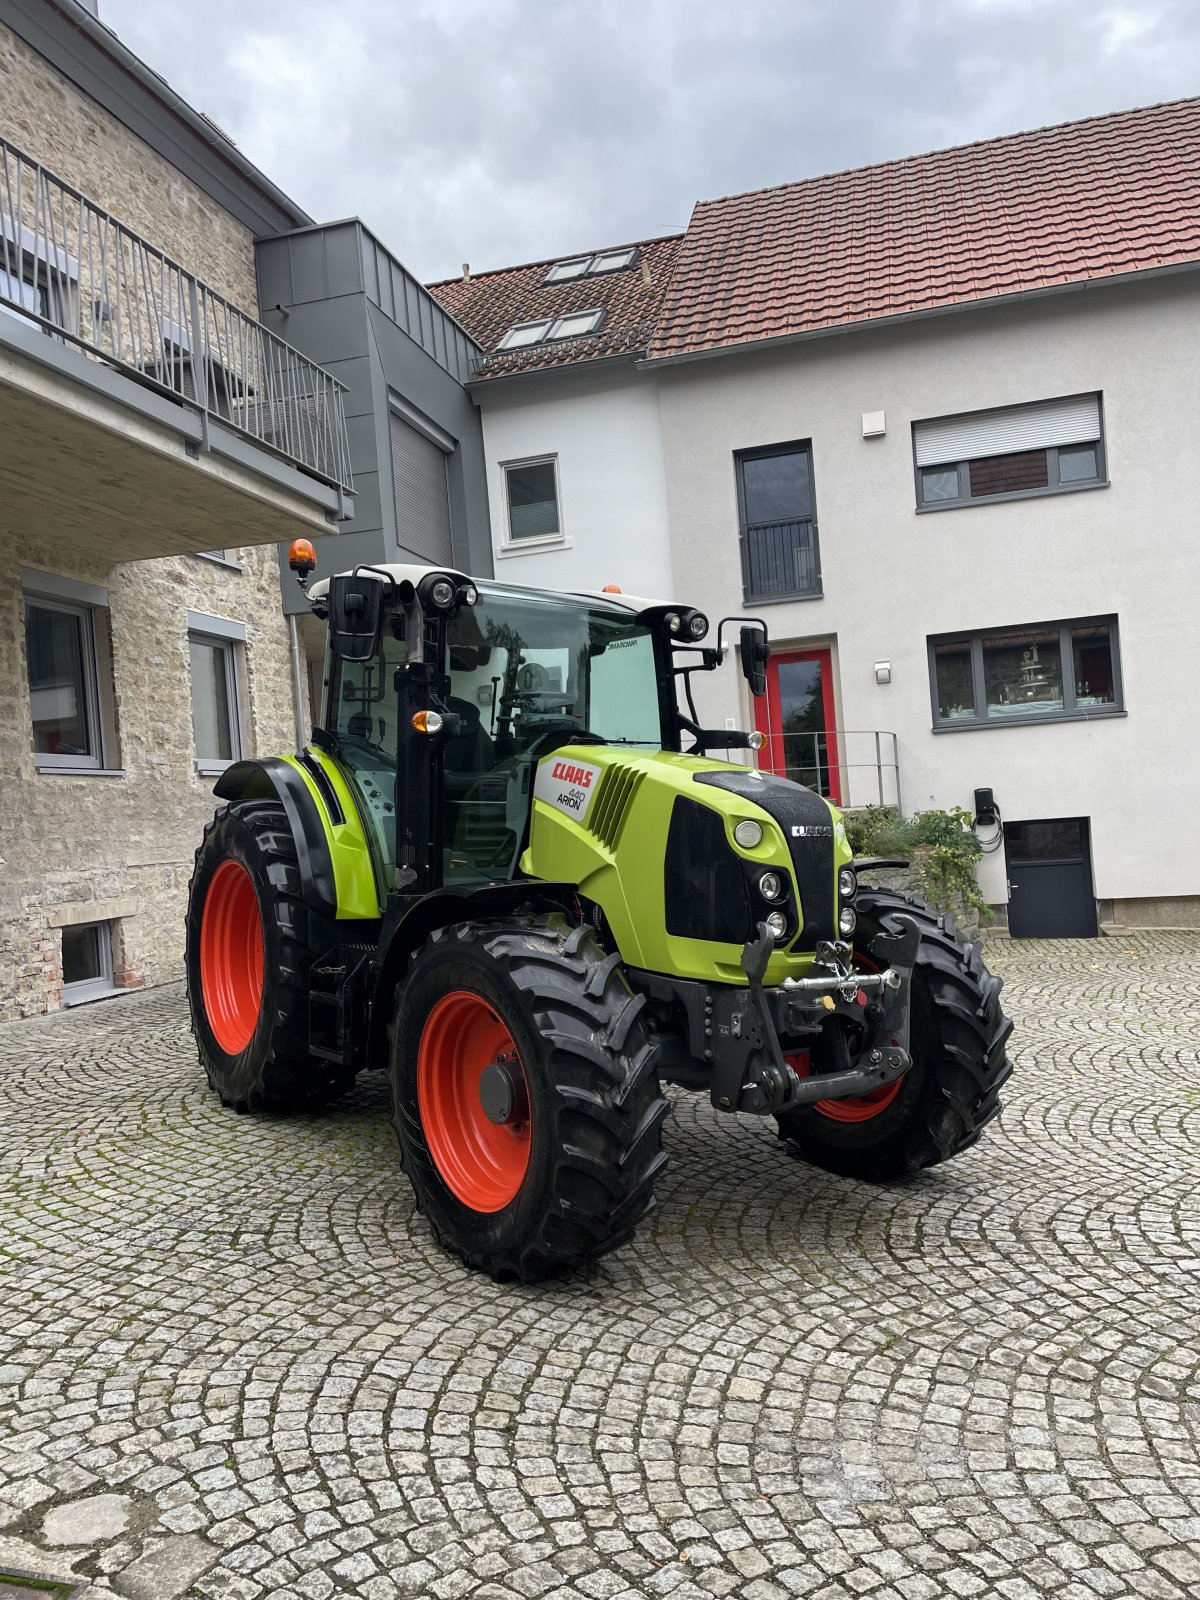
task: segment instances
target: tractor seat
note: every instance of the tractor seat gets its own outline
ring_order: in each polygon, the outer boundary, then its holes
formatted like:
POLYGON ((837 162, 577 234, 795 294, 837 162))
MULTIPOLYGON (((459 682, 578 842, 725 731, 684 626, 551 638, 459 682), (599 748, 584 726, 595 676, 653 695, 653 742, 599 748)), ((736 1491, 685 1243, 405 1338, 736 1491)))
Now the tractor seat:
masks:
POLYGON ((496 763, 495 745, 482 726, 480 708, 469 701, 455 696, 448 696, 446 702, 448 709, 462 720, 463 729, 448 739, 445 747, 443 767, 448 793, 457 797, 465 795, 481 775, 492 770, 496 763))

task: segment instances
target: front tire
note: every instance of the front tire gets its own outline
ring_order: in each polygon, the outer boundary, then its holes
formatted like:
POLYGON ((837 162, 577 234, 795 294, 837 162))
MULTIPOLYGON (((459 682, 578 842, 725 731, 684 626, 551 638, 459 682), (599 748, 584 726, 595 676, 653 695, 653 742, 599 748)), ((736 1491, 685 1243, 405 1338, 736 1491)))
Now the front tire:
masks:
POLYGON ((314 959, 333 942, 331 928, 305 905, 294 839, 283 807, 271 802, 249 800, 222 808, 206 827, 190 885, 186 942, 187 986, 192 1029, 209 1084, 226 1104, 238 1110, 312 1110, 338 1097, 352 1085, 354 1074, 310 1057, 308 1047, 308 975, 314 959))
POLYGON ((976 1143, 985 1127, 1000 1111, 999 1091, 1012 1069, 1005 1050, 1012 1026, 998 1003, 1003 982, 983 966, 980 941, 968 944, 958 936, 952 916, 937 914, 921 901, 880 889, 862 888, 855 903, 859 919, 854 941, 856 955, 866 958, 868 946, 896 911, 913 917, 922 933, 913 973, 910 1043, 913 1065, 901 1081, 873 1095, 806 1106, 777 1117, 780 1137, 792 1143, 803 1159, 836 1172, 875 1181, 895 1179, 952 1158, 976 1143))
POLYGON ((643 1000, 629 992, 616 956, 605 956, 589 930, 552 917, 461 924, 435 932, 399 989, 391 1030, 392 1119, 405 1169, 438 1242, 466 1264, 499 1280, 532 1281, 585 1264, 627 1241, 654 1204, 654 1184, 665 1163, 660 1131, 669 1106, 661 1094, 642 1017, 643 1000))

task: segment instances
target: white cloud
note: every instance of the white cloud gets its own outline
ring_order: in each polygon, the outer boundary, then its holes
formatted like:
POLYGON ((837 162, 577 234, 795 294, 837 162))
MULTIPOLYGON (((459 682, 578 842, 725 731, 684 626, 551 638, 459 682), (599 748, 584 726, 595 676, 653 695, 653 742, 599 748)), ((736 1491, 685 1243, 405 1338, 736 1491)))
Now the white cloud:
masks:
POLYGON ((1200 79, 1200 18, 1186 0, 739 0, 407 0, 347 0, 335 7, 312 0, 181 0, 147 7, 142 0, 101 0, 102 18, 194 105, 212 115, 273 180, 320 220, 358 213, 413 270, 426 278, 453 273, 465 259, 479 269, 682 228, 695 200, 1193 92, 1200 79))

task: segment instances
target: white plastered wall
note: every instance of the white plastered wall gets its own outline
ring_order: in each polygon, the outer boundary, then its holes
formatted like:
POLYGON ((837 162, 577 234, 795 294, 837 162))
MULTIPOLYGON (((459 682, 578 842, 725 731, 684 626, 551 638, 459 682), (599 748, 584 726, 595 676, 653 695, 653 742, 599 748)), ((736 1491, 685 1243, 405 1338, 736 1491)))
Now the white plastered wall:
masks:
MULTIPOLYGON (((734 452, 777 442, 811 440, 824 598, 765 607, 775 647, 833 639, 841 727, 897 733, 905 808, 970 803, 975 786, 991 786, 1007 819, 1090 816, 1096 896, 1102 899, 1200 895, 1200 843, 1192 814, 1200 761, 1200 559, 1197 555, 1200 458, 1196 437, 1200 384, 1193 337, 1200 292, 1189 275, 1117 289, 1067 293, 1006 310, 976 311, 918 322, 896 330, 838 336, 751 355, 686 364, 657 371, 675 571, 689 575, 687 598, 717 615, 738 605, 741 593, 734 452), (926 644, 928 634, 1109 614, 1118 615, 1126 717, 933 734, 926 644), (1087 391, 1102 391, 1110 488, 917 514, 910 437, 912 420, 1087 391), (862 414, 882 409, 886 435, 863 439, 862 414), (891 661, 892 683, 876 684, 874 663, 891 661)), ((705 687, 706 721, 749 714, 739 679, 728 669, 705 687)), ((981 886, 993 903, 1006 900, 1002 853, 982 863, 981 886)))

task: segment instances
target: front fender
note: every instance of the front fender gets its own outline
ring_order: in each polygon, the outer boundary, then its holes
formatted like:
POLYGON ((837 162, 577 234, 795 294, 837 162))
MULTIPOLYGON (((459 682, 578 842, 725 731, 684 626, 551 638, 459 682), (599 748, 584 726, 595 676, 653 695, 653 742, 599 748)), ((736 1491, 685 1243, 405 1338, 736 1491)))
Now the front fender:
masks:
POLYGON ((303 898, 313 910, 334 921, 338 914, 338 901, 332 856, 324 819, 308 787, 295 767, 281 758, 269 757, 236 762, 222 773, 214 786, 214 794, 231 804, 256 800, 275 800, 283 807, 292 833, 300 868, 303 898))

